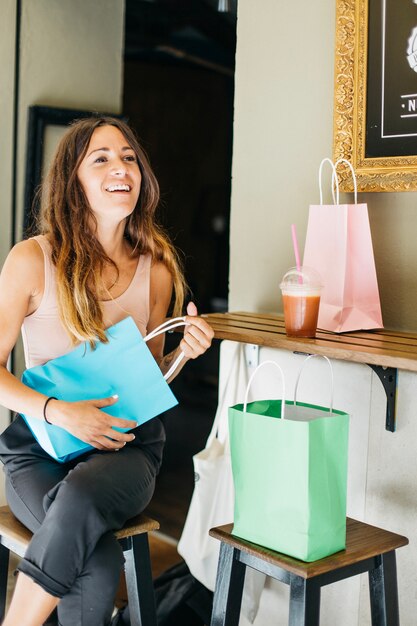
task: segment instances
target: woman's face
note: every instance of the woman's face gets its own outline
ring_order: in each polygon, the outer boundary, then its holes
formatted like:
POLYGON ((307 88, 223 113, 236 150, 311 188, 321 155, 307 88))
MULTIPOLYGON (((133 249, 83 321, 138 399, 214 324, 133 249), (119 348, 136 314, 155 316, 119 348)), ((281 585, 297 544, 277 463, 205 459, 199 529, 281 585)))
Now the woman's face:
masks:
POLYGON ((81 162, 78 171, 78 178, 83 188, 91 208, 100 222, 104 219, 110 222, 119 222, 127 217, 133 212, 138 200, 141 184, 141 174, 136 155, 125 137, 119 129, 113 126, 108 125, 96 128, 93 133, 85 156, 81 162))

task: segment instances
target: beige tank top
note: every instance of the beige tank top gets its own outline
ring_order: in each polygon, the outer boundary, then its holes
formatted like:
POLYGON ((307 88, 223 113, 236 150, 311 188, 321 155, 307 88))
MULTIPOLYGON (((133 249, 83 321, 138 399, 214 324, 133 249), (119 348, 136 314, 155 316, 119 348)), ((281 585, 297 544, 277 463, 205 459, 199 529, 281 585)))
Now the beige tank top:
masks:
MULTIPOLYGON (((45 236, 41 235, 33 238, 40 246, 44 255, 44 293, 38 309, 33 313, 25 317, 21 328, 26 364, 27 368, 42 364, 52 359, 67 353, 73 349, 70 339, 59 318, 57 299, 55 268, 52 262, 50 244, 45 236)), ((108 301, 101 302, 104 317, 105 327, 107 328, 129 316, 133 318, 141 334, 145 336, 149 317, 149 299, 151 255, 140 255, 137 268, 131 282, 126 290, 118 297, 108 301)))

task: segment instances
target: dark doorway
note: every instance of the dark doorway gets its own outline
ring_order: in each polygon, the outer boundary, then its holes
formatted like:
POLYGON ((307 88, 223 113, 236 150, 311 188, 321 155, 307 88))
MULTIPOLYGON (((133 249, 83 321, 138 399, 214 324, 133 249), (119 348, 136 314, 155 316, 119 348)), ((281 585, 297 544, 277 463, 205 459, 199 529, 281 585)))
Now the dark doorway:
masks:
MULTIPOLYGON (((227 311, 229 256, 229 231, 235 49, 236 41, 236 0, 228 2, 229 12, 220 12, 218 0, 126 0, 126 30, 123 110, 144 145, 160 184, 162 200, 158 217, 183 255, 186 278, 194 300, 200 312, 227 311)), ((217 402, 219 344, 215 343, 214 347, 203 357, 188 365, 172 386, 180 405, 165 416, 167 440, 164 462, 150 511, 161 521, 162 530, 174 537, 180 534, 193 488, 192 455, 203 447, 211 426, 217 402)), ((167 351, 178 343, 178 334, 167 337, 167 351)))

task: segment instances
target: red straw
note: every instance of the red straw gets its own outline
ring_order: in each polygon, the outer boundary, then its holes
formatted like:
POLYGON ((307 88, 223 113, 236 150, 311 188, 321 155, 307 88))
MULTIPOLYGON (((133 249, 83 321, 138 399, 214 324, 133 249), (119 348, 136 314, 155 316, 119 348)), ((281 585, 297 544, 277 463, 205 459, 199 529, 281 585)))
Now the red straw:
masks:
POLYGON ((295 224, 291 224, 291 228, 293 245, 296 263, 297 270, 301 272, 301 265, 299 251, 296 232, 296 228, 295 224))

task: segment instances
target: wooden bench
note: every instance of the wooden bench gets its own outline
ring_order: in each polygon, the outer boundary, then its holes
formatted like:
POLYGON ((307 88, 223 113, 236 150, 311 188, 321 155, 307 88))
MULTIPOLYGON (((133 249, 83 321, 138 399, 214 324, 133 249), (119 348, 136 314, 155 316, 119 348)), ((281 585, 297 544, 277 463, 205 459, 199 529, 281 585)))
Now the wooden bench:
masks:
MULTIPOLYGON (((124 551, 126 581, 128 596, 131 626, 157 626, 153 585, 148 540, 148 532, 159 529, 159 523, 143 514, 129 520, 121 530, 114 532, 124 551)), ((3 619, 6 605, 9 557, 11 551, 22 558, 32 537, 32 533, 15 518, 8 506, 2 506, 0 510, 0 623, 3 619)))
POLYGON ((221 545, 218 568, 211 626, 238 626, 245 572, 246 567, 251 567, 289 585, 290 595, 289 626, 319 626, 320 600, 321 587, 355 575, 367 572, 369 577, 372 626, 399 626, 399 616, 395 550, 409 543, 407 538, 347 517, 347 534, 346 549, 323 559, 310 563, 306 563, 233 536, 231 524, 215 528, 210 531, 211 536, 221 541, 221 545))

